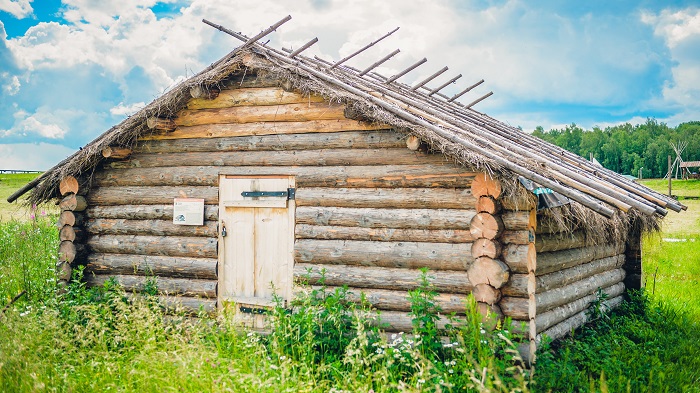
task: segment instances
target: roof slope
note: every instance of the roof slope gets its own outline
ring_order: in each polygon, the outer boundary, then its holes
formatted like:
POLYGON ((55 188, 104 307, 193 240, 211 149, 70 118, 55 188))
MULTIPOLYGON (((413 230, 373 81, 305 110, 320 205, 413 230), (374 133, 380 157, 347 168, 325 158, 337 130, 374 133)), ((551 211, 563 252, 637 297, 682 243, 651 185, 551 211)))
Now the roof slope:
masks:
POLYGON ((190 88, 197 86, 205 89, 214 88, 233 72, 248 68, 255 68, 289 82, 292 88, 323 95, 331 100, 347 103, 350 112, 365 120, 385 123, 419 136, 463 164, 484 170, 513 183, 521 176, 568 197, 587 209, 579 211, 594 211, 608 218, 624 216, 623 222, 635 221, 629 217, 643 218, 643 229, 657 226, 658 219, 666 214, 668 209, 679 211, 684 207, 676 201, 631 181, 616 173, 591 163, 583 158, 467 107, 428 87, 414 88, 373 72, 364 73, 354 68, 300 55, 290 56, 288 51, 278 50, 221 27, 216 27, 246 42, 203 71, 178 85, 132 116, 115 126, 8 198, 11 202, 32 188, 30 203, 43 202, 56 196, 56 189, 61 179, 67 175, 77 176, 91 173, 101 159, 101 150, 111 145, 132 146, 139 136, 151 132, 145 124, 150 117, 172 118, 190 99, 190 88))

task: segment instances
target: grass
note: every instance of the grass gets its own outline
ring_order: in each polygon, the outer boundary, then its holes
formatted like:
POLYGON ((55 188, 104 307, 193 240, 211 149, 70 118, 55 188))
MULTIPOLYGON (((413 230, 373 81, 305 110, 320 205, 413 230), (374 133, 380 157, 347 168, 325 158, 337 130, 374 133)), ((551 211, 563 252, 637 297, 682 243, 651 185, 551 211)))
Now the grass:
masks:
POLYGON ((52 205, 46 204, 33 209, 21 203, 27 199, 23 197, 11 204, 7 202, 7 198, 23 186, 41 174, 35 173, 20 174, 0 174, 0 222, 15 220, 30 220, 32 215, 42 214, 40 213, 49 214, 57 213, 58 209, 52 205))
POLYGON ((420 289, 410 295, 416 325, 412 333, 391 338, 379 335, 375 326, 366 321, 367 306, 348 303, 344 291, 314 292, 298 299, 293 313, 279 308, 272 317, 276 327, 269 336, 240 332, 227 317, 192 319, 184 315, 165 317, 153 297, 131 302, 113 282, 91 290, 74 283, 63 296, 55 296, 54 270, 57 230, 53 225, 54 217, 34 213, 36 217, 0 223, 0 309, 23 289, 28 293, 0 316, 0 391, 17 392, 57 391, 223 392, 227 391, 294 392, 440 392, 455 391, 620 392, 700 392, 700 287, 700 232, 695 225, 700 214, 687 199, 688 211, 681 214, 669 213, 665 233, 645 238, 643 252, 647 292, 638 294, 613 313, 576 332, 574 337, 541 349, 534 374, 520 367, 515 349, 519 338, 498 326, 483 325, 473 302, 465 305, 466 320, 452 332, 449 345, 434 340, 435 295, 428 280, 422 280, 420 289), (680 242, 667 242, 664 238, 688 239, 680 242), (673 221, 688 216, 687 222, 678 224, 673 221))

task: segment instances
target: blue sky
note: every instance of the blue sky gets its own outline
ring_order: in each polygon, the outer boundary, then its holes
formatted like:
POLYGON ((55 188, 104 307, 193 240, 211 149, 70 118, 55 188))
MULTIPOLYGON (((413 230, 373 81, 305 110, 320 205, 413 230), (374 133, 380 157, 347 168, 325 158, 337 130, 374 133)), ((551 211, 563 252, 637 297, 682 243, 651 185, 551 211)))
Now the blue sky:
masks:
POLYGON ((630 122, 637 125, 650 116, 672 125, 700 119, 700 8, 694 1, 534 1, 366 0, 312 0, 243 2, 234 0, 157 1, 153 0, 95 1, 89 0, 0 0, 0 169, 47 169, 183 80, 229 52, 240 42, 201 23, 202 17, 251 36, 288 14, 294 18, 269 37, 276 46, 297 47, 316 36, 321 41, 306 53, 337 60, 399 25, 400 31, 348 63, 362 69, 398 47, 402 52, 378 69, 388 76, 426 56, 429 62, 400 80, 408 83, 418 81, 446 65, 451 69, 432 83, 437 85, 460 73, 464 76, 443 91, 452 94, 483 78, 486 82, 460 100, 467 103, 492 90, 495 94, 474 108, 529 132, 539 125, 547 129, 574 123, 587 128, 630 122))

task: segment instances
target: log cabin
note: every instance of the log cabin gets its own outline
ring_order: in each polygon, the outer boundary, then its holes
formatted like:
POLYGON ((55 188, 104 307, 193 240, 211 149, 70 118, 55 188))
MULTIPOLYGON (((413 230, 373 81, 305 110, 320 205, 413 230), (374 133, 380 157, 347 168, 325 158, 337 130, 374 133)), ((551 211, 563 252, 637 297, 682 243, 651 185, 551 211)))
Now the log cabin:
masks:
MULTIPOLYGON (((464 299, 472 293, 485 314, 508 317, 526 327, 531 357, 543 335, 558 339, 587 321, 587 309, 600 290, 607 294, 607 307, 619 305, 627 289, 642 287, 640 244, 642 232, 656 230, 668 210, 682 211, 680 203, 477 111, 426 86, 412 87, 380 75, 273 48, 242 36, 246 43, 152 102, 13 194, 9 202, 30 191, 29 204, 57 199, 61 208, 58 274, 67 283, 75 266, 84 265, 87 284, 100 285, 113 276, 127 291, 140 292, 154 275, 164 303, 207 313, 232 303, 240 314, 271 305, 273 293, 290 300, 297 280, 334 287, 347 286, 355 296, 363 292, 392 332, 411 330, 407 291, 417 287, 422 268, 428 268, 443 312, 464 312, 464 299)), ((260 322, 254 315, 244 319, 255 328, 260 322)))

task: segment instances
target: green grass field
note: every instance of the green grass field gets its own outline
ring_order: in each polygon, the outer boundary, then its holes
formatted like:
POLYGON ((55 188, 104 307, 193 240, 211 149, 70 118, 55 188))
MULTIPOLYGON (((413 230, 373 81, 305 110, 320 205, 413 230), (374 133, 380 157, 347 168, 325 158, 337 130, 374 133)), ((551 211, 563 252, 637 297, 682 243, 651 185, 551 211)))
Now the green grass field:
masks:
MULTIPOLYGON (((413 332, 394 338, 381 336, 362 318, 367 309, 347 303, 342 292, 318 294, 299 299, 298 311, 291 314, 281 310, 275 315, 276 330, 269 337, 239 331, 223 316, 193 320, 183 315, 165 318, 155 298, 133 303, 119 288, 109 283, 104 287, 89 290, 74 282, 63 295, 56 296, 55 268, 57 241, 54 215, 24 214, 19 219, 0 219, 0 310, 22 291, 27 293, 0 315, 0 392, 90 392, 94 391, 149 392, 466 392, 700 392, 700 234, 697 227, 700 212, 695 200, 683 200, 690 208, 681 214, 670 212, 663 233, 645 237, 643 247, 646 293, 636 295, 615 312, 576 332, 574 336, 540 352, 534 372, 523 369, 518 363, 513 334, 502 328, 482 325, 472 303, 465 306, 471 321, 453 332, 449 346, 434 340, 432 293, 428 284, 411 296, 414 313, 422 318, 413 332)), ((7 195, 29 180, 25 177, 12 186, 4 181, 1 191, 7 195)), ((688 196, 694 196, 695 188, 687 187, 688 196)))
POLYGON ((5 221, 9 221, 13 219, 24 220, 30 219, 32 214, 36 215, 57 213, 58 209, 53 204, 40 206, 33 210, 33 209, 22 202, 26 200, 26 195, 11 204, 7 202, 7 197, 38 176, 40 174, 34 173, 28 173, 26 174, 0 174, 0 222, 5 221))

